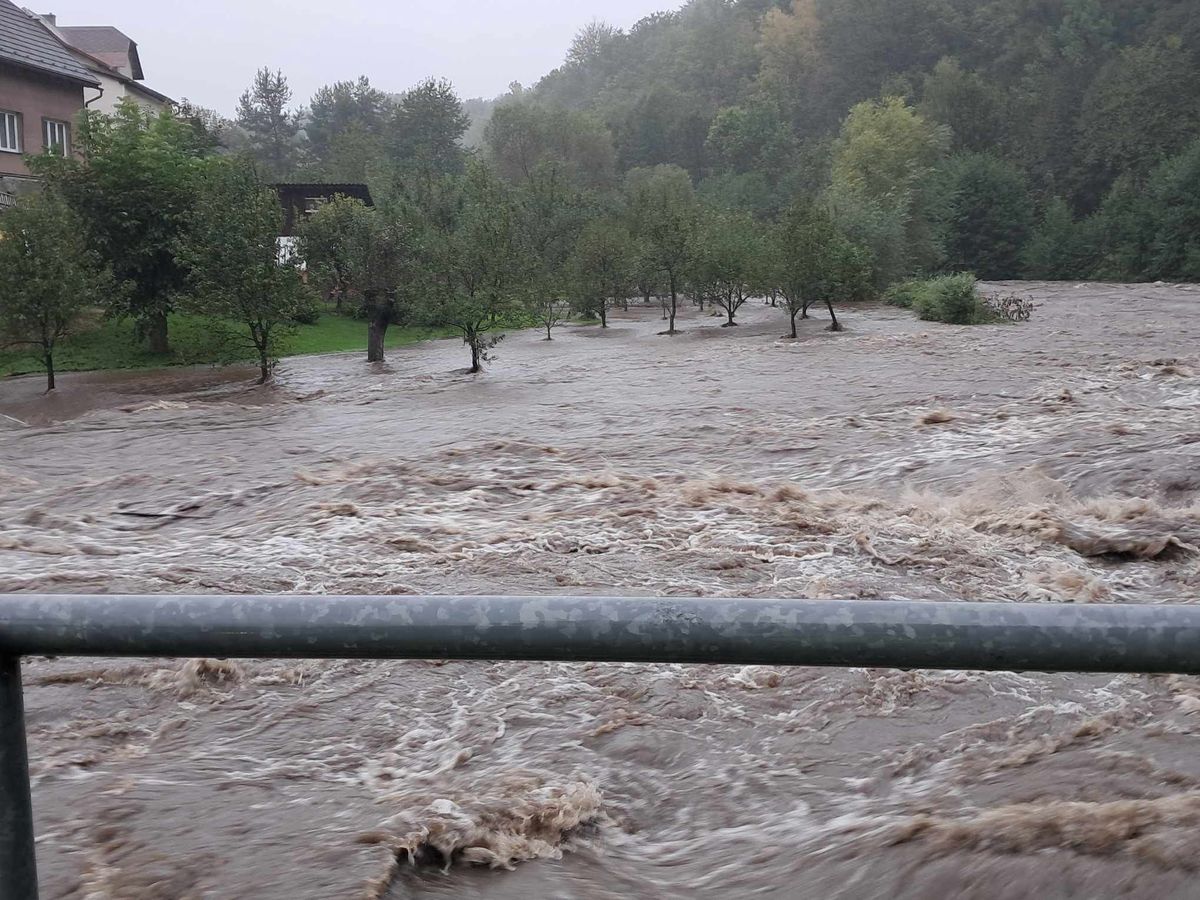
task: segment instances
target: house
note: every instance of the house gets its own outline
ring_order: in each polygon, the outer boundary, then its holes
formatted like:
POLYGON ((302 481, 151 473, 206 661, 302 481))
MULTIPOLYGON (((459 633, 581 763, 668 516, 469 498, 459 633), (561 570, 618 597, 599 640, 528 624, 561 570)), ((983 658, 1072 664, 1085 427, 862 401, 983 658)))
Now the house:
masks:
POLYGON ((358 199, 369 207, 373 207, 373 201, 367 185, 346 183, 279 183, 272 186, 278 194, 283 215, 281 233, 278 240, 280 262, 288 262, 296 258, 297 227, 304 217, 311 214, 324 203, 340 195, 358 199))
POLYGON ((298 223, 305 217, 336 196, 341 195, 360 200, 368 207, 373 207, 373 201, 367 185, 348 183, 280 183, 271 186, 278 192, 284 219, 281 237, 290 238, 295 236, 298 223))
POLYGON ((99 79, 76 59, 39 19, 6 0, 0 0, 0 196, 0 203, 6 204, 34 182, 24 156, 49 152, 67 155, 75 151, 72 132, 77 115, 85 106, 85 91, 100 88, 99 79))
POLYGON ((115 111, 121 101, 128 98, 149 112, 156 113, 173 106, 174 102, 171 98, 150 88, 143 83, 144 77, 136 42, 115 27, 109 26, 60 26, 54 13, 40 16, 45 25, 64 43, 75 58, 88 69, 99 82, 99 87, 85 90, 85 104, 89 109, 109 114, 115 111))

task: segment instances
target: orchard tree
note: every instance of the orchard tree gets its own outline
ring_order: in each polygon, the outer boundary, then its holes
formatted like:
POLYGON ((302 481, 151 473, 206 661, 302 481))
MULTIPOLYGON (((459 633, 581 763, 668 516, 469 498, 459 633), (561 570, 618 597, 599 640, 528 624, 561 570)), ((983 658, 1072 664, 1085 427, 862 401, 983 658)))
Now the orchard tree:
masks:
POLYGON ((691 278, 694 295, 712 303, 724 311, 727 319, 723 327, 737 326, 735 316, 762 279, 762 237, 755 222, 748 214, 706 210, 697 232, 691 278))
POLYGON ((402 317, 407 317, 420 272, 418 263, 419 239, 411 224, 406 218, 385 215, 382 210, 368 210, 364 220, 366 227, 355 231, 351 257, 351 282, 362 297, 368 322, 368 362, 383 362, 386 335, 389 325, 402 317))
POLYGON ((32 165, 53 189, 57 189, 78 214, 93 246, 112 270, 118 282, 129 284, 129 291, 115 295, 109 311, 133 318, 139 335, 147 337, 151 353, 168 354, 168 315, 187 282, 187 266, 175 253, 190 220, 189 214, 195 201, 196 178, 205 148, 191 125, 175 118, 170 112, 152 113, 125 99, 113 114, 86 113, 80 128, 84 159, 64 159, 48 155, 32 159, 32 165))
POLYGON ((634 169, 626 177, 625 193, 635 235, 639 243, 646 270, 659 278, 667 291, 669 328, 666 334, 676 336, 677 299, 690 271, 698 222, 699 208, 690 177, 686 171, 676 166, 661 165, 650 169, 634 169))
POLYGON ((350 292, 354 289, 355 249, 362 240, 361 232, 369 226, 367 220, 372 213, 360 200, 342 195, 336 195, 300 222, 297 231, 298 255, 304 262, 308 273, 309 283, 317 287, 326 298, 334 297, 336 311, 343 312, 350 292))
POLYGON ((367 207, 357 199, 340 196, 320 206, 300 228, 298 248, 299 254, 320 286, 337 294, 339 306, 351 293, 361 300, 361 312, 368 321, 368 362, 383 362, 387 329, 407 313, 408 302, 417 290, 417 280, 421 274, 419 234, 407 215, 367 207))
POLYGON ((47 392, 56 389, 54 352, 86 309, 107 302, 116 289, 111 272, 90 245, 80 221, 56 191, 50 190, 26 198, 0 216, 0 346, 28 346, 34 348, 47 376, 47 392))
POLYGON ((244 349, 253 353, 260 369, 259 384, 267 383, 306 299, 298 266, 280 260, 278 237, 283 221, 276 191, 260 182, 250 166, 220 158, 208 161, 199 177, 197 200, 178 251, 189 270, 190 293, 184 302, 185 309, 208 317, 238 355, 244 349))
POLYGON ((418 315, 430 325, 453 328, 460 333, 471 354, 470 373, 479 373, 501 336, 489 336, 490 330, 514 309, 527 289, 527 270, 521 252, 515 203, 508 188, 484 165, 471 162, 457 189, 451 216, 442 222, 427 222, 425 231, 432 281, 418 315))
POLYGON ((608 311, 612 304, 626 303, 634 281, 633 267, 634 253, 632 239, 627 228, 618 220, 611 218, 598 218, 586 223, 576 243, 568 265, 572 293, 577 311, 587 315, 593 315, 600 320, 602 328, 607 328, 608 311))
POLYGON ((777 287, 790 318, 790 338, 797 338, 796 318, 807 315, 808 308, 817 302, 824 302, 830 314, 832 332, 841 330, 833 305, 833 301, 844 301, 863 296, 870 291, 870 273, 866 254, 842 233, 827 210, 815 204, 799 201, 788 210, 775 228, 775 239, 770 249, 771 280, 777 287))
POLYGON ((299 114, 289 108, 293 92, 281 71, 263 67, 257 71, 251 85, 240 97, 236 115, 236 123, 247 132, 251 151, 270 179, 281 179, 294 168, 300 123, 299 114))

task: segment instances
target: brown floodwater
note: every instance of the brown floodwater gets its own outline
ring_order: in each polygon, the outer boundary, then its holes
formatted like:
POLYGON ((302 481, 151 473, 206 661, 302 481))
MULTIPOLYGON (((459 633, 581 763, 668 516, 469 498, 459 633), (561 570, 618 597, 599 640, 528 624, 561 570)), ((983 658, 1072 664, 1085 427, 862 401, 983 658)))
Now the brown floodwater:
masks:
MULTIPOLYGON (((449 340, 391 351, 386 365, 368 365, 356 354, 285 360, 274 385, 256 388, 246 369, 62 375, 57 395, 42 397, 37 378, 0 381, 0 591, 607 594, 1130 603, 1195 600, 1200 574, 1200 287, 1021 284, 1039 305, 1030 324, 966 328, 929 324, 886 306, 846 309, 841 335, 818 316, 788 342, 783 314, 755 302, 736 329, 689 309, 679 338, 662 337, 656 309, 617 313, 610 329, 565 327, 548 343, 535 331, 509 335, 486 375, 468 376, 463 345, 449 340)), ((46 898, 623 898, 1194 898, 1200 895, 1200 679, 690 666, 411 662, 31 661, 25 671, 40 869, 46 898)))

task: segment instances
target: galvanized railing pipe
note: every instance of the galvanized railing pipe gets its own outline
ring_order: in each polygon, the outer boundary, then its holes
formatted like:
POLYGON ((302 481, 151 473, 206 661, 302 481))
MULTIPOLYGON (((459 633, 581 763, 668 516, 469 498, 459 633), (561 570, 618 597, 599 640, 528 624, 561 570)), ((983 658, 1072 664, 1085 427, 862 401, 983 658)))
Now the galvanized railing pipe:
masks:
POLYGON ((0 900, 28 900, 37 896, 18 658, 22 655, 268 658, 409 658, 741 664, 1013 671, 1200 674, 1200 605, 1095 605, 834 601, 696 598, 324 596, 128 596, 0 595, 0 900))

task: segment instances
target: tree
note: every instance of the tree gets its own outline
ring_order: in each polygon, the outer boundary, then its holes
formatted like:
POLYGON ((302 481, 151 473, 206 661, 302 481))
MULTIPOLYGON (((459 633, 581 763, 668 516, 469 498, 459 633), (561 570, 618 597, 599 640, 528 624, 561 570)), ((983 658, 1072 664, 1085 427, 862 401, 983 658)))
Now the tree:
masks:
POLYGON ((951 129, 954 148, 961 151, 982 152, 994 148, 1001 137, 1001 101, 996 89, 977 73, 965 71, 955 58, 946 58, 941 60, 925 78, 919 112, 929 120, 946 125, 951 129))
POLYGON ((1200 281, 1200 140, 1196 140, 1183 152, 1156 168, 1149 180, 1148 190, 1157 226, 1150 262, 1150 276, 1157 279, 1194 282, 1200 281))
POLYGON ((1013 164, 990 154, 966 154, 952 158, 937 173, 934 189, 939 197, 937 212, 940 241, 948 268, 954 271, 970 271, 986 281, 1019 278, 1021 251, 1029 236, 1033 222, 1033 203, 1023 172, 1013 164))
MULTIPOLYGON (((929 188, 930 176, 949 147, 950 133, 946 127, 929 122, 896 96, 881 101, 860 103, 851 109, 835 146, 832 167, 832 191, 846 201, 856 201, 860 206, 875 207, 887 218, 903 223, 905 238, 903 252, 905 268, 933 267, 941 256, 932 231, 933 201, 929 188)), ((885 255, 872 245, 877 259, 885 255)))
POLYGON ((1103 67, 1087 91, 1078 121, 1078 145, 1081 151, 1074 179, 1083 199, 1093 202, 1118 174, 1126 173, 1143 176, 1165 159, 1183 150, 1200 130, 1200 102, 1196 97, 1197 66, 1189 51, 1179 47, 1153 46, 1127 48, 1103 67))
POLYGON ((815 303, 824 302, 831 316, 831 331, 841 330, 832 301, 844 301, 869 293, 870 277, 866 255, 841 232, 827 210, 815 204, 799 201, 790 208, 775 228, 774 240, 770 248, 771 281, 777 286, 790 318, 790 338, 797 338, 796 319, 815 303))
POLYGON ((687 172, 677 166, 658 166, 652 169, 635 169, 627 174, 625 191, 636 238, 639 242, 646 268, 660 278, 669 298, 668 316, 669 320, 668 335, 676 335, 677 299, 688 273, 691 262, 699 209, 690 177, 687 172))
POLYGON ((632 267, 634 252, 631 235, 623 223, 613 217, 590 220, 584 227, 573 249, 569 265, 572 294, 576 308, 584 315, 594 315, 600 320, 602 328, 607 328, 608 311, 611 305, 627 300, 633 281, 632 267))
POLYGON ((1095 268, 1099 247, 1098 237, 1092 219, 1077 223, 1069 206, 1062 198, 1052 198, 1045 205, 1041 220, 1033 230, 1022 252, 1023 277, 1035 279, 1052 280, 1082 279, 1090 277, 1095 268))
POLYGON ((251 152, 264 169, 268 178, 278 180, 287 175, 294 165, 299 128, 299 114, 289 109, 292 93, 285 76, 277 69, 274 73, 265 67, 258 70, 250 87, 240 97, 235 121, 248 133, 251 152))
POLYGON ((707 158, 721 171, 736 173, 756 172, 771 175, 779 175, 790 159, 794 149, 795 137, 776 105, 762 98, 756 98, 753 102, 742 105, 726 107, 718 111, 710 127, 706 142, 707 158))
POLYGON ((725 312, 727 320, 723 327, 737 326, 735 315, 750 296, 753 288, 761 279, 762 237, 753 219, 747 214, 707 210, 697 231, 691 277, 694 295, 710 301, 725 312))
POLYGON ((318 288, 323 296, 334 298, 336 311, 343 312, 350 293, 354 288, 355 253, 362 240, 361 232, 369 226, 365 218, 371 214, 361 200, 343 195, 336 195, 300 221, 297 231, 297 253, 305 264, 310 284, 318 288))
POLYGON ((451 83, 444 79, 429 78, 404 93, 398 101, 389 127, 391 151, 396 159, 421 172, 428 178, 440 175, 461 173, 465 158, 461 140, 472 123, 451 83))
POLYGON ((422 287, 417 281, 422 276, 420 235, 409 210, 386 211, 367 207, 355 198, 337 196, 318 208, 302 225, 299 231, 298 252, 318 286, 337 295, 339 308, 352 293, 361 300, 360 312, 368 321, 368 362, 383 362, 387 329, 390 325, 407 315, 409 303, 422 287))
POLYGON ((420 286, 417 282, 420 272, 418 268, 419 240, 412 226, 405 218, 385 215, 383 211, 367 209, 362 221, 365 227, 354 229, 351 247, 351 282, 362 297, 368 322, 368 362, 383 362, 386 335, 389 325, 408 312, 407 306, 420 286))
POLYGON ((47 392, 56 388, 54 354, 59 343, 68 336, 83 310, 101 303, 116 289, 111 272, 90 245, 79 219, 55 190, 27 197, 0 217, 0 344, 34 346, 47 375, 47 392))
POLYGON ((326 167, 335 169, 338 158, 346 155, 345 139, 348 134, 356 135, 355 144, 368 143, 378 155, 382 149, 380 138, 393 106, 385 93, 373 87, 365 75, 354 81, 341 81, 320 88, 310 101, 308 117, 304 127, 309 147, 315 159, 326 167))
POLYGON ((442 222, 425 221, 426 245, 432 281, 419 308, 419 316, 430 325, 457 329, 471 351, 471 374, 479 373, 500 337, 489 337, 489 331, 514 307, 527 288, 526 273, 520 251, 515 203, 507 187, 483 165, 472 162, 456 188, 450 216, 442 222))
POLYGON ((518 101, 507 101, 496 108, 485 131, 485 144, 489 158, 502 177, 516 183, 533 180, 539 171, 551 166, 573 184, 592 187, 609 187, 614 179, 615 157, 611 134, 603 124, 589 115, 560 108, 549 108, 518 101))
POLYGON ((184 308, 209 318, 237 354, 244 348, 253 353, 260 367, 260 385, 268 381, 305 298, 298 266, 280 260, 278 238, 283 219, 276 192, 260 182, 252 168, 243 163, 215 159, 208 161, 200 177, 197 200, 178 250, 188 268, 192 294, 185 300, 184 308))
POLYGON ((168 112, 152 114, 126 99, 112 115, 87 113, 80 128, 85 155, 83 161, 45 156, 34 159, 32 165, 62 195, 81 218, 94 247, 112 270, 117 281, 129 285, 129 291, 115 295, 109 311, 133 318, 139 334, 148 336, 150 352, 168 354, 168 315, 187 282, 187 268, 175 253, 195 198, 196 176, 205 148, 194 129, 168 112))

